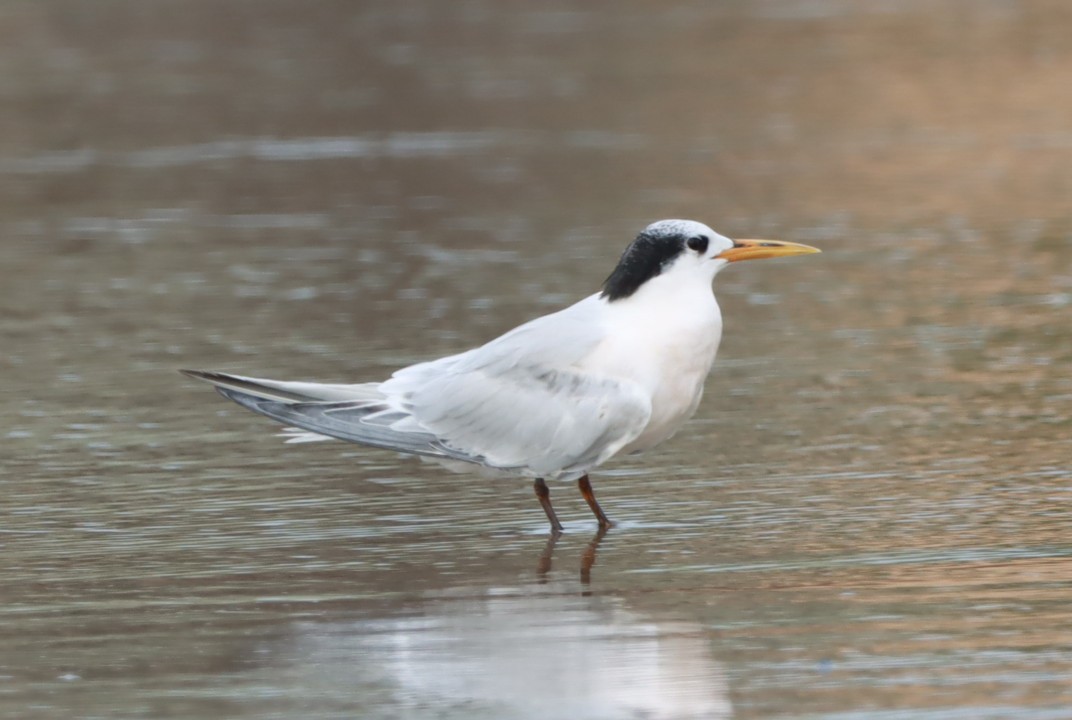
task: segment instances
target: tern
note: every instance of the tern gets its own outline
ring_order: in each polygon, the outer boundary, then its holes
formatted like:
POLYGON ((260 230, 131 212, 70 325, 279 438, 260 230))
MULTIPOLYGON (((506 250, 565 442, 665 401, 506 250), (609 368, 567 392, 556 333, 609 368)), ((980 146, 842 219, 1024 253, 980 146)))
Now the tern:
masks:
POLYGON ((596 500, 588 474, 613 457, 647 450, 672 437, 695 412, 720 343, 723 319, 712 289, 713 278, 727 265, 738 261, 821 252, 807 245, 775 240, 730 240, 698 221, 664 220, 649 225, 632 241, 599 291, 562 310, 530 321, 475 349, 400 369, 384 382, 341 384, 271 380, 210 371, 182 370, 186 375, 212 383, 220 394, 248 409, 287 425, 288 443, 338 439, 433 459, 452 468, 478 466, 483 475, 529 478, 555 535, 562 531, 545 480, 575 481, 602 530, 612 524, 596 500))

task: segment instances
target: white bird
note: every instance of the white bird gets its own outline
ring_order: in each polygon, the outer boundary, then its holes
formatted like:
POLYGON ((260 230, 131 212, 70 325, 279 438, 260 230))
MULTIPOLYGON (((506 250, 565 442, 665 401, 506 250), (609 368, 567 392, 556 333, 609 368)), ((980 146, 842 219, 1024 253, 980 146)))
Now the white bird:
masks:
POLYGON ((714 276, 730 262, 820 252, 811 246, 772 240, 730 240, 700 222, 667 219, 647 226, 628 247, 599 292, 559 311, 528 322, 483 345, 465 352, 403 368, 381 383, 339 384, 269 380, 214 372, 183 370, 185 374, 212 383, 225 398, 285 424, 291 441, 339 439, 431 458, 452 466, 471 464, 497 475, 532 477, 535 491, 555 534, 562 532, 544 479, 575 480, 602 530, 612 524, 595 499, 587 473, 616 455, 644 451, 670 438, 695 412, 721 339, 722 317, 711 287, 714 276))

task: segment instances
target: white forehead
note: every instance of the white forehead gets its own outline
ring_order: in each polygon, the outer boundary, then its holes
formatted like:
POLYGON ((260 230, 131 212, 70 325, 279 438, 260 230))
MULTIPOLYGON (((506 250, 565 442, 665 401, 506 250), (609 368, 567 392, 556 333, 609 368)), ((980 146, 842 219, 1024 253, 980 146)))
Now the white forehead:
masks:
POLYGON ((656 236, 666 235, 681 236, 692 236, 703 235, 709 238, 720 237, 713 229, 702 223, 690 220, 676 219, 667 219, 652 223, 644 230, 645 234, 656 236))

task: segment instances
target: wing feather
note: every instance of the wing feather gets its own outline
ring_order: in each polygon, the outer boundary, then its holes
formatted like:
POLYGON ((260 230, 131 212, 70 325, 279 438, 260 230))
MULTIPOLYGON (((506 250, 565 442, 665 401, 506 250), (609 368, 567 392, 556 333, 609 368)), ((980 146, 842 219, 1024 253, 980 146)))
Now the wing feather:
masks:
MULTIPOLYGON (((212 373, 189 372, 214 384, 222 395, 253 411, 307 432, 407 453, 468 462, 548 478, 585 471, 607 459, 642 433, 651 415, 651 398, 636 382, 582 371, 584 359, 603 342, 606 332, 601 323, 597 296, 592 296, 560 312, 533 320, 476 349, 401 369, 384 383, 346 386, 331 386, 273 381, 212 373)), ((300 433, 291 438, 298 440, 317 439, 300 433)))
POLYGON ((445 446, 452 450, 485 458, 485 464, 497 467, 526 467, 535 474, 550 476, 599 464, 638 435, 650 416, 651 407, 646 395, 632 383, 535 366, 524 366, 493 375, 485 371, 464 372, 441 378, 434 388, 428 387, 413 393, 410 399, 412 415, 445 446), (439 391, 446 385, 472 400, 466 412, 456 414, 443 404, 439 391))
POLYGON ((599 464, 641 433, 651 414, 650 399, 638 385, 629 381, 582 372, 577 365, 602 342, 604 336, 594 296, 560 312, 534 320, 481 347, 462 354, 403 369, 379 387, 393 405, 405 410, 410 417, 391 426, 399 430, 423 430, 436 436, 443 446, 454 452, 482 457, 487 465, 503 468, 522 467, 536 475, 551 476, 599 464))
POLYGON ((430 433, 410 432, 400 433, 385 426, 362 421, 372 414, 367 403, 349 401, 337 402, 301 402, 291 403, 262 398, 227 387, 216 387, 220 394, 246 408, 290 426, 320 435, 406 453, 459 460, 482 464, 482 458, 444 448, 436 437, 430 433))

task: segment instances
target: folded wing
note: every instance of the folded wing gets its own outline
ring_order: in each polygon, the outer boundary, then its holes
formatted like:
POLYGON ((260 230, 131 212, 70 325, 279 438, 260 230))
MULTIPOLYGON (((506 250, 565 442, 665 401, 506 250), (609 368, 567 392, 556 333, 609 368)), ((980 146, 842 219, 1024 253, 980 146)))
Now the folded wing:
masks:
POLYGON ((650 400, 631 383, 536 365, 523 365, 501 372, 491 368, 449 373, 407 395, 405 406, 409 416, 396 423, 400 430, 421 430, 432 433, 446 450, 481 457, 484 464, 499 468, 523 468, 536 476, 549 477, 590 468, 603 462, 640 433, 650 416, 650 400))
POLYGON ((527 323, 485 345, 468 352, 404 368, 382 384, 342 385, 282 382, 203 372, 187 373, 213 383, 221 394, 249 409, 310 433, 413 454, 463 461, 547 478, 586 470, 606 460, 641 433, 651 415, 651 401, 643 389, 631 381, 584 372, 582 360, 604 339, 593 296, 564 310, 527 323))
POLYGON ((581 370, 584 358, 602 342, 605 332, 599 321, 598 299, 593 296, 562 311, 532 321, 470 352, 403 369, 379 387, 406 416, 392 426, 401 431, 422 431, 434 434, 444 448, 483 458, 484 464, 500 468, 525 468, 529 473, 546 477, 592 467, 607 459, 641 432, 651 415, 650 397, 636 384, 627 380, 591 374, 581 370))

